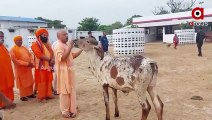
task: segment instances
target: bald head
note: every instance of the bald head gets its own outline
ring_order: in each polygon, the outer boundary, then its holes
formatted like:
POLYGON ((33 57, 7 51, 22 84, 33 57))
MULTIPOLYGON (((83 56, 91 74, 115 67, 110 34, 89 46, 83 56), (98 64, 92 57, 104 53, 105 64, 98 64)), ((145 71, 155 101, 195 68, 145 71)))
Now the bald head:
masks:
POLYGON ((68 40, 68 33, 64 30, 60 30, 57 32, 57 36, 58 40, 59 40, 64 43, 66 43, 68 40))

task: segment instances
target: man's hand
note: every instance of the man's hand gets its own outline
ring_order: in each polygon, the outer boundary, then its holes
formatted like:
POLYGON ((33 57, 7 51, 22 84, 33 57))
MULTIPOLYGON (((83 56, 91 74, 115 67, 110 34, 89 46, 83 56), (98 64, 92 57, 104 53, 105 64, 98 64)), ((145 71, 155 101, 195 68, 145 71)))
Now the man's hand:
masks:
POLYGON ((66 60, 70 54, 72 49, 74 45, 74 42, 71 40, 70 40, 65 44, 69 47, 67 51, 65 51, 65 52, 62 56, 61 60, 66 60))
POLYGON ((71 40, 70 39, 67 43, 68 46, 72 49, 74 45, 74 42, 71 40))
POLYGON ((80 49, 79 53, 80 51, 80 55, 81 53, 83 50, 84 49, 80 49))
POLYGON ((82 52, 84 50, 81 49, 75 53, 73 53, 73 58, 77 58, 82 52))

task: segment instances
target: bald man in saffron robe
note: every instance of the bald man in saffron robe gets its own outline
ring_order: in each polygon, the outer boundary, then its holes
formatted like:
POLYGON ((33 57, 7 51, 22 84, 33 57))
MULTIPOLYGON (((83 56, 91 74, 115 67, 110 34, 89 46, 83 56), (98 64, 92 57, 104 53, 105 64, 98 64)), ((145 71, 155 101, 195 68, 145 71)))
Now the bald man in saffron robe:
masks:
MULTIPOLYGON (((1 30, 0 33, 0 74, 1 72, 0 79, 0 90, 4 95, 5 96, 10 99, 11 102, 15 101, 14 100, 14 93, 13 89, 14 85, 14 76, 12 68, 11 59, 8 51, 4 45, 3 46, 4 40, 4 34, 1 30)), ((0 102, 0 108, 6 107, 5 106, 5 105, 1 100, 0 102)))
POLYGON ((68 118, 72 117, 70 118, 76 117, 77 112, 76 95, 76 89, 74 77, 73 63, 73 59, 77 57, 81 54, 82 50, 80 50, 74 53, 72 52, 71 51, 73 47, 73 42, 67 42, 68 40, 68 35, 66 31, 64 30, 60 30, 57 35, 58 35, 58 42, 54 49, 56 66, 57 78, 57 91, 59 95, 60 99, 59 98, 60 105, 60 109, 63 116, 63 117, 68 118))
POLYGON ((22 36, 15 36, 14 39, 15 44, 11 50, 10 52, 12 60, 14 64, 14 68, 16 81, 17 88, 19 89, 20 99, 20 100, 24 101, 28 101, 28 98, 35 98, 35 96, 33 94, 33 87, 34 83, 33 82, 32 70, 33 66, 33 58, 31 54, 27 48, 23 46, 22 45, 22 36))
POLYGON ((40 28, 35 32, 37 40, 36 41, 31 47, 32 50, 35 56, 35 81, 37 88, 38 93, 37 96, 38 100, 42 102, 46 100, 51 99, 53 98, 52 91, 53 70, 54 61, 54 57, 53 50, 52 50, 50 42, 48 41, 48 37, 49 35, 47 30, 43 28, 40 28))

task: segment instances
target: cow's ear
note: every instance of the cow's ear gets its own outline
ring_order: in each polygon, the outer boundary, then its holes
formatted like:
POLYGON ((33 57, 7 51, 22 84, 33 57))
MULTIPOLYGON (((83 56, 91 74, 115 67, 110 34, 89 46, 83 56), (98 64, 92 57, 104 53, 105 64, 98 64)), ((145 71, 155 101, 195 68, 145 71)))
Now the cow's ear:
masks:
POLYGON ((101 60, 104 58, 104 51, 100 48, 96 46, 94 48, 96 51, 98 56, 100 56, 101 60))

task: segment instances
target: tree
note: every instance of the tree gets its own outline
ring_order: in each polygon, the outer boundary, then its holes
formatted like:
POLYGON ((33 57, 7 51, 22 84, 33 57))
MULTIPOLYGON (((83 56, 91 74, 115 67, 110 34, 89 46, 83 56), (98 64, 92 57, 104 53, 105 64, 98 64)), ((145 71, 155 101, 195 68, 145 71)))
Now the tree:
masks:
POLYGON ((182 23, 179 25, 181 29, 193 29, 193 26, 189 24, 191 23, 189 22, 185 22, 187 23, 182 23))
POLYGON ((112 34, 112 32, 114 29, 118 29, 123 27, 123 24, 121 22, 117 21, 115 22, 110 25, 100 25, 98 28, 99 31, 103 31, 107 33, 108 34, 112 34))
POLYGON ((64 21, 58 20, 51 20, 40 17, 36 17, 38 18, 34 18, 38 20, 45 21, 47 24, 48 29, 49 28, 53 27, 58 28, 63 28, 67 26, 61 23, 64 21))
POLYGON ((81 22, 77 23, 81 25, 77 28, 77 30, 82 31, 96 31, 100 25, 98 22, 99 20, 95 18, 84 18, 81 22))
POLYGON ((123 26, 123 24, 119 21, 117 21, 112 24, 111 25, 113 30, 116 29, 122 28, 123 26))
POLYGON ((167 6, 170 6, 168 7, 172 10, 169 10, 173 13, 180 12, 189 11, 193 9, 191 8, 195 5, 196 1, 197 0, 192 0, 189 2, 184 2, 184 0, 180 1, 170 0, 167 2, 167 6))
POLYGON ((107 33, 108 34, 112 34, 112 31, 113 29, 111 25, 101 25, 98 27, 98 31, 103 31, 107 33))
POLYGON ((154 15, 166 14, 171 13, 169 11, 164 8, 166 7, 161 6, 159 7, 155 7, 155 10, 153 12, 154 15))
POLYGON ((169 0, 166 4, 169 8, 171 10, 166 10, 165 7, 156 7, 154 11, 153 10, 153 14, 157 15, 162 14, 166 14, 172 12, 170 13, 174 13, 188 11, 192 10, 192 7, 195 5, 196 1, 197 0, 190 0, 190 2, 184 2, 184 0, 179 1, 173 0, 169 0))
POLYGON ((125 26, 132 25, 133 19, 134 18, 139 17, 143 17, 140 15, 133 15, 132 17, 128 18, 125 24, 123 25, 125 26))

